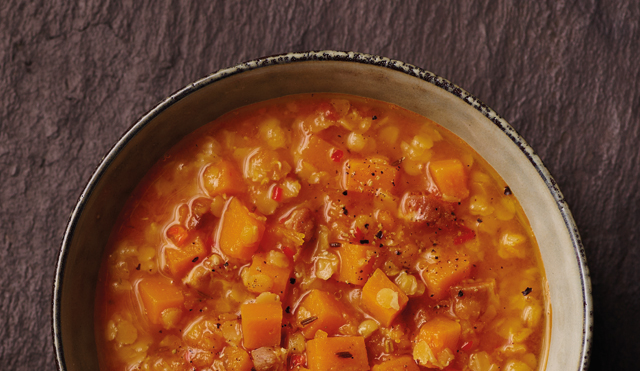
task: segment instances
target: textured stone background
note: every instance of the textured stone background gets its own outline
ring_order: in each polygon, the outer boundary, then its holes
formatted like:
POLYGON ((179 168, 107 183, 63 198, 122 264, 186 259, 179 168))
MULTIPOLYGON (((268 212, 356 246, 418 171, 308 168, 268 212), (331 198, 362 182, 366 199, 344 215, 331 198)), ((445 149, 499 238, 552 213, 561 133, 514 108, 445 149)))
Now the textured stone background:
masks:
POLYGON ((128 127, 163 98, 187 84, 214 71, 256 57, 292 51, 328 49, 360 51, 389 57, 421 66, 462 86, 500 113, 527 139, 548 167, 566 196, 582 235, 591 271, 595 312, 595 333, 591 370, 635 370, 640 349, 640 200, 638 186, 640 167, 640 9, 637 1, 408 1, 272 1, 256 2, 222 1, 80 1, 55 0, 39 1, 1 0, 0 11, 0 370, 55 370, 50 329, 51 286, 56 257, 67 218, 89 176, 102 157, 128 127))

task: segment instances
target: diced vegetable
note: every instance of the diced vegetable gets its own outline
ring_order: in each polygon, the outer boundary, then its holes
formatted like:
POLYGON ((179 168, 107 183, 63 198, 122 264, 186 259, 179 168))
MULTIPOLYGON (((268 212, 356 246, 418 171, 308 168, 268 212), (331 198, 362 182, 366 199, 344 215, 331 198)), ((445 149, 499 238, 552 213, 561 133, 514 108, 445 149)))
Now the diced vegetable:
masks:
POLYGON ((282 197, 283 191, 281 187, 277 186, 275 186, 274 188, 273 186, 271 197, 274 201, 278 202, 282 201, 282 197))
POLYGON ((300 159, 305 162, 312 165, 317 171, 324 171, 330 173, 335 173, 336 170, 340 168, 339 161, 343 158, 344 152, 328 142, 315 135, 309 135, 307 145, 300 150, 300 159))
POLYGON ((356 285, 363 286, 372 272, 377 253, 376 249, 368 244, 354 244, 345 242, 336 250, 340 257, 340 267, 337 279, 339 281, 356 285))
POLYGON ((232 346, 228 346, 224 348, 223 358, 226 371, 252 371, 253 363, 248 353, 243 349, 238 347, 232 346))
POLYGON ((279 295, 282 300, 284 298, 292 269, 292 267, 284 253, 273 251, 271 255, 281 254, 282 258, 280 263, 274 264, 268 257, 267 253, 260 253, 253 256, 252 262, 251 266, 242 271, 242 276, 243 282, 248 291, 255 293, 270 292, 279 295))
POLYGON ((265 219, 263 216, 250 212, 239 199, 233 197, 228 201, 222 217, 219 235, 219 246, 223 253, 235 258, 246 260, 250 259, 259 246, 265 230, 265 219))
POLYGON ((162 276, 159 275, 142 279, 138 285, 139 292, 147 317, 152 324, 162 324, 162 312, 171 308, 181 309, 183 307, 184 297, 182 290, 175 285, 168 279, 162 276))
POLYGON ((453 255, 440 253, 435 256, 435 263, 427 263, 426 267, 422 272, 422 277, 427 289, 427 293, 432 299, 437 301, 443 299, 449 291, 450 287, 469 277, 471 273, 471 263, 466 255, 453 255))
POLYGON ((312 290, 301 302, 297 310, 296 319, 298 326, 302 328, 302 332, 307 339, 313 338, 319 329, 330 335, 336 334, 341 326, 347 323, 345 316, 346 309, 332 294, 319 290, 312 290))
POLYGON ((365 310, 369 313, 384 326, 388 327, 393 321, 402 311, 408 303, 408 297, 398 286, 391 281, 382 270, 377 269, 365 284, 362 290, 362 304, 365 310))
POLYGON ((467 183, 467 176, 463 164, 457 159, 444 160, 431 162, 429 168, 434 181, 445 201, 456 202, 466 199, 469 195, 469 191, 467 183))
POLYGON ((177 278, 182 277, 185 273, 198 264, 200 260, 205 258, 208 254, 207 248, 204 245, 200 237, 196 237, 193 241, 180 248, 165 247, 164 254, 165 252, 165 259, 166 265, 171 275, 177 278))
POLYGON ((318 338, 308 341, 307 346, 308 367, 313 371, 362 371, 369 370, 369 367, 365 342, 363 337, 336 337, 318 338))
POLYGON ((463 225, 459 225, 460 229, 457 236, 454 239, 454 244, 457 245, 462 244, 475 238, 475 232, 471 229, 463 225))
POLYGON ((380 191, 387 193, 394 193, 399 174, 398 169, 389 165, 384 161, 349 160, 345 166, 345 173, 343 186, 348 191, 376 194, 380 191))
POLYGON ((244 347, 247 349, 256 349, 262 347, 279 346, 281 338, 281 328, 283 315, 281 303, 278 301, 264 301, 266 302, 248 303, 241 305, 241 312, 244 347))
POLYGON ((458 322, 442 317, 435 317, 422 325, 419 332, 414 341, 415 345, 413 353, 413 356, 417 363, 423 366, 431 368, 437 367, 441 369, 447 366, 454 357, 457 347, 461 332, 461 327, 458 322))
POLYGON ((222 159, 220 162, 208 166, 203 173, 202 183, 209 196, 214 197, 220 194, 234 195, 243 192, 245 188, 245 185, 240 173, 231 162, 222 159))
POLYGON ((342 150, 333 150, 330 156, 333 161, 336 162, 340 162, 344 154, 342 150))
POLYGON ((167 237, 178 247, 182 247, 187 242, 189 235, 187 229, 180 225, 177 224, 170 227, 167 231, 167 237))
POLYGON ((400 357, 389 360, 373 366, 372 371, 419 371, 419 368, 414 360, 411 356, 405 355, 400 357))

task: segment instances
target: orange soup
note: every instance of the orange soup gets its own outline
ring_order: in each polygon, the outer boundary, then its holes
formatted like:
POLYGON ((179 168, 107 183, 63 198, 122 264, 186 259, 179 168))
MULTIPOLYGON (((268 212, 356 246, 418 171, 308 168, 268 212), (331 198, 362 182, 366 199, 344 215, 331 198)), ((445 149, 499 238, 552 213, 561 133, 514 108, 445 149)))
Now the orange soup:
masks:
POLYGON ((103 262, 96 301, 96 338, 102 370, 254 370, 373 371, 415 370, 528 371, 544 366, 546 329, 549 322, 543 268, 533 233, 515 196, 493 169, 463 141, 432 121, 391 104, 346 95, 308 94, 262 102, 229 113, 182 140, 148 173, 129 200, 111 236, 103 262))

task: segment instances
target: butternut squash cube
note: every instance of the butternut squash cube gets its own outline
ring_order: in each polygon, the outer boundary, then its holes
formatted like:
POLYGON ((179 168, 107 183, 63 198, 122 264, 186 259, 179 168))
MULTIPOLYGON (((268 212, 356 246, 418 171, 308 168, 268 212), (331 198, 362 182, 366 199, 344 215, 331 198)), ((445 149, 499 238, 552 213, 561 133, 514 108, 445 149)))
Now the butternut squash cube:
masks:
POLYGON ((368 244, 355 244, 344 242, 336 251, 340 258, 340 268, 338 274, 337 280, 343 282, 353 284, 359 286, 363 286, 367 281, 373 270, 374 263, 377 256, 377 252, 375 248, 368 244))
POLYGON ((431 175, 442 196, 445 201, 454 202, 459 202, 465 199, 469 196, 469 191, 467 183, 467 176, 463 164, 457 159, 450 159, 446 160, 436 161, 430 163, 429 167, 431 175))
POLYGON ((234 195, 243 192, 245 187, 243 180, 240 173, 230 161, 222 160, 218 163, 209 165, 202 174, 202 183, 209 196, 214 197, 221 194, 234 195))
POLYGON ((328 142, 314 135, 310 135, 307 140, 306 145, 299 150, 301 160, 310 164, 318 171, 324 171, 331 175, 335 175, 337 171, 341 169, 342 157, 345 152, 334 146, 328 142))
POLYGON ((188 271, 198 264, 198 262, 205 258, 208 254, 208 250, 204 245, 200 237, 196 237, 194 240, 178 248, 169 247, 165 247, 164 251, 166 266, 173 277, 180 278, 188 271))
POLYGON ((341 326, 347 323, 345 316, 346 308, 331 294, 320 290, 314 289, 301 301, 296 314, 296 321, 299 327, 301 327, 303 335, 308 339, 313 338, 319 329, 330 335, 336 334, 341 326))
POLYGON ((138 286, 139 293, 147 316, 150 322, 154 324, 162 324, 162 312, 171 308, 182 308, 184 300, 184 296, 180 288, 173 284, 168 278, 159 275, 148 277, 141 280, 138 286))
POLYGON ((399 173, 397 168, 393 167, 382 161, 350 160, 345 165, 343 184, 345 190, 350 191, 372 194, 374 195, 381 191, 390 194, 395 193, 395 188, 399 178, 399 173))
POLYGON ((278 264, 270 260, 267 253, 260 253, 253 256, 251 266, 242 271, 242 276, 243 282, 248 291, 255 293, 270 292, 278 295, 282 299, 284 298, 291 273, 292 267, 285 255, 276 251, 285 259, 278 264))
POLYGON ((223 253, 237 259, 249 260, 259 246, 265 230, 265 217, 249 211, 245 205, 237 198, 233 197, 228 201, 222 216, 220 224, 219 239, 219 246, 223 253))
POLYGON ((384 326, 388 328, 393 321, 404 309, 408 302, 408 297, 396 284, 392 282, 382 270, 377 269, 365 284, 362 290, 362 304, 365 310, 370 314, 384 326))
POLYGON ((315 371, 363 371, 370 370, 364 338, 357 335, 357 337, 337 337, 317 338, 307 342, 307 357, 310 370, 315 371))
POLYGON ((419 332, 414 341, 415 343, 413 355, 415 360, 421 365, 430 368, 443 368, 447 366, 454 357, 461 332, 461 327, 458 322, 442 317, 435 317, 422 325, 419 332))
POLYGON ((437 301, 441 300, 449 293, 450 287, 469 277, 471 272, 471 263, 466 255, 450 255, 441 253, 437 256, 438 258, 435 263, 427 264, 425 269, 422 272, 422 278, 426 286, 429 297, 437 301))
POLYGON ((247 349, 256 349, 262 347, 274 347, 280 345, 282 320, 283 316, 281 303, 278 301, 266 301, 257 303, 246 303, 241 305, 241 313, 243 334, 244 346, 247 349))

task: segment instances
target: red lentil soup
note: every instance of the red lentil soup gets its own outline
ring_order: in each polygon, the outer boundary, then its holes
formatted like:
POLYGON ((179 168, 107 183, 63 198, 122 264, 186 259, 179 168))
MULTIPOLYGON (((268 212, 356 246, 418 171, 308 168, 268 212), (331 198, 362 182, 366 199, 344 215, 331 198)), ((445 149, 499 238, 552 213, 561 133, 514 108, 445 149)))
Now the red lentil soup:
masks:
POLYGON ((525 371, 543 368, 549 315, 544 273, 536 242, 522 209, 507 185, 483 159, 460 139, 432 121, 391 104, 352 96, 329 94, 305 94, 267 101, 230 112, 184 139, 153 167, 130 198, 111 236, 101 270, 96 303, 96 337, 102 370, 342 370, 420 370, 525 371))

